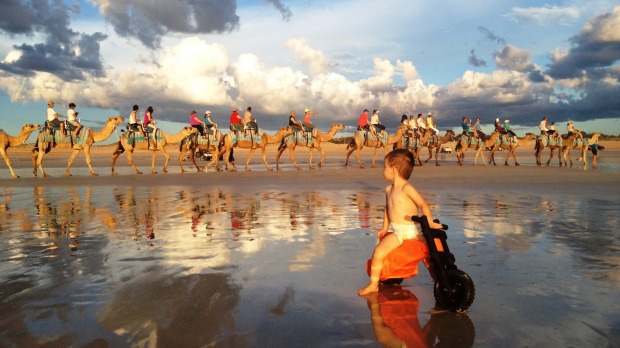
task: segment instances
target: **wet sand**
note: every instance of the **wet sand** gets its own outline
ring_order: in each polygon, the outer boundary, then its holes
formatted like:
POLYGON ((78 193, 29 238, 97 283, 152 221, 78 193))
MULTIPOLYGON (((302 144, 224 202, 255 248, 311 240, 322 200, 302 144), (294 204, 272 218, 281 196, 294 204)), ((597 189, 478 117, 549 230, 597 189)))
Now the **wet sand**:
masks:
MULTIPOLYGON (((297 161, 305 170, 294 170, 286 152, 280 160, 284 170, 267 172, 257 150, 251 164, 252 172, 228 172, 180 173, 177 148, 171 145, 169 173, 161 173, 162 157, 157 158, 158 175, 134 175, 122 154, 117 163, 118 176, 109 175, 109 147, 93 149, 93 162, 100 176, 90 177, 80 153, 71 177, 63 176, 68 152, 53 150, 45 160, 45 168, 53 177, 32 179, 29 158, 8 149, 19 179, 9 179, 8 169, 0 171, 0 311, 0 345, 13 346, 75 345, 112 346, 377 346, 404 343, 440 342, 449 346, 614 346, 620 339, 620 282, 617 229, 620 206, 620 152, 614 144, 606 144, 597 169, 579 167, 535 166, 532 148, 519 150, 520 166, 471 166, 472 153, 466 153, 466 165, 459 167, 451 154, 440 157, 441 166, 427 165, 415 168, 412 181, 431 203, 434 214, 450 227, 448 241, 460 267, 471 275, 476 285, 476 299, 467 314, 433 313, 432 281, 424 269, 418 277, 404 281, 402 288, 382 290, 376 297, 360 298, 355 293, 367 280, 364 265, 375 243, 374 233, 381 224, 384 182, 381 168, 359 169, 352 156, 350 168, 344 169, 344 146, 329 144, 324 169, 307 170, 308 150, 296 149, 297 161)), ((150 154, 136 155, 139 169, 149 174, 150 154)), ((275 169, 275 147, 268 147, 269 164, 275 169)), ((248 151, 235 151, 240 170, 248 151)), ((371 150, 362 150, 362 161, 369 166, 371 150)), ((384 154, 380 151, 377 163, 380 168, 384 154)))

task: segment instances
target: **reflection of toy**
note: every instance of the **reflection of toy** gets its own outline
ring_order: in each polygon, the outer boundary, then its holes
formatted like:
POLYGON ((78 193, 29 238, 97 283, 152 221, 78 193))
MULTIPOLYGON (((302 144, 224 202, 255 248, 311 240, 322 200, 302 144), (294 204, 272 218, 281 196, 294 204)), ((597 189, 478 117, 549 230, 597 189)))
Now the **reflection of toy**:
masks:
MULTIPOLYGON (((446 242, 447 236, 445 231, 449 226, 443 225, 445 230, 431 229, 425 216, 415 216, 411 219, 422 226, 422 233, 426 243, 416 240, 407 240, 399 247, 391 252, 384 260, 383 268, 380 280, 382 284, 387 285, 400 284, 404 278, 409 278, 418 275, 418 262, 429 257, 431 268, 435 276, 434 296, 439 307, 450 311, 466 311, 473 302, 475 295, 475 290, 473 281, 465 272, 456 268, 454 255, 450 251, 446 242)), ((367 271, 370 275, 370 259, 367 263, 367 271)))

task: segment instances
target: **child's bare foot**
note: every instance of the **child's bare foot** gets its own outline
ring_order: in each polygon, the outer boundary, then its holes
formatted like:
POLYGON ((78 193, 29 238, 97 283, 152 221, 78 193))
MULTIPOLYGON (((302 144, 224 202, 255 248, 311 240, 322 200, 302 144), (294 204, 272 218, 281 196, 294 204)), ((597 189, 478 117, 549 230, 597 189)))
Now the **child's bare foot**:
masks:
POLYGON ((379 292, 378 291, 378 284, 373 284, 371 283, 365 287, 358 290, 358 295, 363 296, 373 293, 379 292))

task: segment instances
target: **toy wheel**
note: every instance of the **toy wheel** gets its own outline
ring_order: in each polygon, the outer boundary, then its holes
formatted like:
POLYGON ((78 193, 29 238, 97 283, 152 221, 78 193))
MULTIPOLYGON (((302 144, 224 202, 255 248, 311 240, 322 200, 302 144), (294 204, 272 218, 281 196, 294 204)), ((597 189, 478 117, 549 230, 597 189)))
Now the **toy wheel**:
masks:
POLYGON ((387 279, 380 281, 381 284, 388 286, 400 285, 403 282, 404 278, 391 278, 387 279))
POLYGON ((447 277, 452 289, 451 294, 446 290, 442 289, 438 282, 435 283, 434 294, 435 299, 438 305, 447 310, 454 312, 460 312, 465 311, 470 307, 474 300, 475 296, 475 289, 473 281, 468 274, 461 270, 456 269, 448 271, 447 277))

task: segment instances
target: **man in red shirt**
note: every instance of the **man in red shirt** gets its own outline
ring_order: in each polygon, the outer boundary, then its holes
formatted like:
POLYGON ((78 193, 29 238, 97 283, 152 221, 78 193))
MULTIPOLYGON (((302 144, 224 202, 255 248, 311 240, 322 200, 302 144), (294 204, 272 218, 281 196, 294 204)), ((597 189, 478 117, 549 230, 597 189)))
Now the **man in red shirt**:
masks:
POLYGON ((243 118, 238 114, 236 106, 232 108, 232 113, 230 117, 230 121, 231 129, 235 131, 236 132, 243 132, 243 122, 242 124, 243 118))
POLYGON ((372 128, 368 119, 368 112, 370 112, 366 109, 365 108, 363 112, 360 116, 358 122, 358 130, 361 130, 372 131, 372 128))

